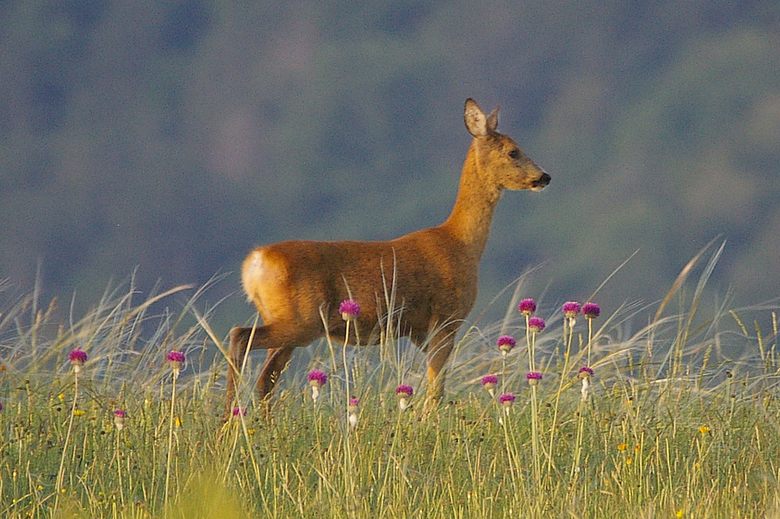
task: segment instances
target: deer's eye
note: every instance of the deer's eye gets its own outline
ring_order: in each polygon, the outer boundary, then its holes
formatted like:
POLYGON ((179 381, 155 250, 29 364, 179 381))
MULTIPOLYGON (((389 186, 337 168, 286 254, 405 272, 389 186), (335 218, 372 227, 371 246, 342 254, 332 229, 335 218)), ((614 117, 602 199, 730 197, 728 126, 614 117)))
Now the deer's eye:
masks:
POLYGON ((518 159, 520 155, 519 150, 515 149, 514 149, 509 152, 509 157, 514 160, 518 159))

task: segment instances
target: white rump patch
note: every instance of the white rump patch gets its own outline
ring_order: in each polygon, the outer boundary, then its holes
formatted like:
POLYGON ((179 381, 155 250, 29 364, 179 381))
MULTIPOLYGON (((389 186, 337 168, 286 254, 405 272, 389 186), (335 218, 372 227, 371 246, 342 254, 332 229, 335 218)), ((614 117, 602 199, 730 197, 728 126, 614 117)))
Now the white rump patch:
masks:
POLYGON ((264 265, 264 257, 263 250, 259 249, 251 252, 247 257, 242 267, 242 283, 249 302, 253 302, 253 296, 248 289, 250 287, 256 287, 261 280, 265 272, 264 265))

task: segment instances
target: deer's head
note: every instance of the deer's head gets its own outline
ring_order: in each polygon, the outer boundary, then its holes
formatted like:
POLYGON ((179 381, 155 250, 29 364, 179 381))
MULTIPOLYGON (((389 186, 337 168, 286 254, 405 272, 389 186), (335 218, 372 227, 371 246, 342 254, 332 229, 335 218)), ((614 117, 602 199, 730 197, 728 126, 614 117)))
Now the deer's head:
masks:
POLYGON ((525 189, 540 191, 549 184, 551 177, 542 169, 526 156, 514 141, 510 138, 497 132, 498 118, 498 107, 486 116, 476 102, 471 99, 466 100, 464 112, 464 121, 469 132, 475 139, 473 146, 475 146, 477 166, 481 173, 489 176, 483 180, 494 185, 499 189, 521 190, 525 189))

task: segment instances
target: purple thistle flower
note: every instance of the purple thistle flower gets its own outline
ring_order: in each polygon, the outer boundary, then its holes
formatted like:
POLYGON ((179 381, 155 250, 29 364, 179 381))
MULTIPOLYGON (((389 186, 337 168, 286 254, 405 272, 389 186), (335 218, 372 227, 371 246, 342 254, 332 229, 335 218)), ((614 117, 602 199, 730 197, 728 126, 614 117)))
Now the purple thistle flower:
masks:
POLYGON ((125 425, 126 411, 118 409, 113 412, 115 416, 114 421, 115 425, 118 431, 121 431, 125 425))
POLYGON ((582 307, 582 311, 584 316, 589 319, 594 319, 600 316, 600 307, 596 303, 590 302, 586 302, 582 307))
POLYGON ((582 386, 581 390, 582 400, 587 401, 589 394, 590 378, 594 373, 593 369, 587 366, 583 366, 578 373, 578 377, 582 382, 582 386))
POLYGON ((489 391, 496 387, 498 383, 498 377, 494 375, 485 375, 481 380, 481 384, 489 391))
POLYGON ((508 407, 512 405, 516 398, 514 394, 510 393, 508 393, 500 395, 498 400, 500 404, 501 404, 505 407, 508 407))
POLYGON ((308 380, 311 386, 321 387, 325 385, 327 381, 327 374, 319 370, 311 370, 308 375, 308 380))
POLYGON ((68 357, 70 362, 82 364, 86 362, 88 357, 86 352, 79 349, 74 349, 69 353, 68 357))
POLYGON ((396 388, 396 395, 402 398, 408 398, 412 396, 414 392, 412 387, 410 385, 402 384, 396 388))
POLYGON ((308 380, 311 388, 313 401, 316 403, 319 397, 319 390, 327 381, 327 376, 324 372, 317 370, 311 370, 308 375, 308 380))
POLYGON ((498 384, 498 380, 497 376, 493 375, 485 375, 481 380, 482 385, 485 386, 491 385, 494 387, 498 384))
POLYGON ((86 362, 88 357, 86 352, 79 349, 74 349, 69 353, 68 358, 70 362, 73 367, 75 373, 79 373, 81 366, 86 362))
POLYGON ((578 378, 583 379, 593 377, 594 373, 593 369, 587 366, 584 366, 579 369, 578 376, 578 378))
POLYGON ((531 332, 536 333, 541 332, 546 326, 545 322, 542 318, 536 317, 531 317, 528 321, 528 326, 531 332))
POLYGON ((577 302, 571 301, 563 304, 562 310, 566 318, 571 319, 575 319, 581 310, 581 305, 577 302))
POLYGON ((498 383, 498 377, 494 375, 485 375, 481 380, 483 387, 490 393, 491 397, 495 397, 494 389, 498 383))
POLYGON ((526 378, 529 384, 529 385, 533 386, 537 385, 539 381, 541 381, 543 377, 541 373, 539 372, 532 371, 527 373, 526 378))
POLYGON ((175 376, 177 376, 185 359, 185 355, 181 352, 173 350, 168 353, 167 358, 170 367, 173 371, 175 376))
POLYGON ((182 352, 176 351, 170 351, 167 356, 167 360, 170 362, 176 362, 183 363, 185 360, 185 356, 182 352))
POLYGON ((348 422, 352 430, 357 426, 358 417, 357 413, 358 413, 359 400, 353 397, 348 400, 348 409, 347 407, 348 415, 348 422))
POLYGON ((246 416, 247 414, 247 408, 236 407, 234 409, 233 407, 232 415, 237 417, 240 416, 246 416))
POLYGON ((411 398, 414 392, 412 387, 409 385, 403 384, 396 387, 396 393, 400 410, 403 411, 408 407, 408 399, 411 398))
POLYGON ((534 300, 530 298, 520 300, 518 307, 519 312, 523 315, 529 316, 533 314, 536 310, 536 304, 534 300))
POLYGON ((339 312, 345 321, 350 321, 355 319, 359 315, 360 311, 360 306, 356 301, 352 300, 343 300, 339 306, 339 312))
POLYGON ((2 411, 3 407, 3 405, 1 401, 0 403, 0 411, 2 411))
POLYGON ((516 345, 516 341, 513 337, 509 336, 500 336, 497 341, 497 345, 500 351, 505 355, 509 353, 516 345))

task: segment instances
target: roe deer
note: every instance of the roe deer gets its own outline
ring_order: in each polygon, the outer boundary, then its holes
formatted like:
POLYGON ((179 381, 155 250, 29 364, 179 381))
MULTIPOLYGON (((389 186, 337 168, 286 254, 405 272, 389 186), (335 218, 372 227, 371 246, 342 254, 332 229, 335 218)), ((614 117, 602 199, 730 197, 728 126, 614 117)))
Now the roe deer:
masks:
POLYGON ((471 98, 465 102, 464 118, 466 127, 473 138, 462 171, 457 199, 451 214, 441 226, 418 231, 387 242, 340 242, 288 241, 253 249, 242 264, 243 288, 263 319, 263 326, 233 328, 230 335, 227 395, 228 409, 232 406, 241 367, 250 338, 249 348, 270 350, 256 385, 261 399, 269 394, 296 347, 305 346, 325 335, 321 308, 332 338, 345 337, 345 322, 337 310, 341 301, 352 298, 362 306, 356 324, 360 337, 375 329, 386 310, 384 271, 394 272, 395 301, 399 303, 398 332, 426 350, 428 391, 434 397, 442 397, 444 382, 443 367, 453 347, 456 332, 473 307, 477 294, 478 266, 487 241, 495 208, 503 189, 540 191, 549 183, 551 177, 526 156, 512 139, 497 132, 498 107, 487 116, 471 98))

